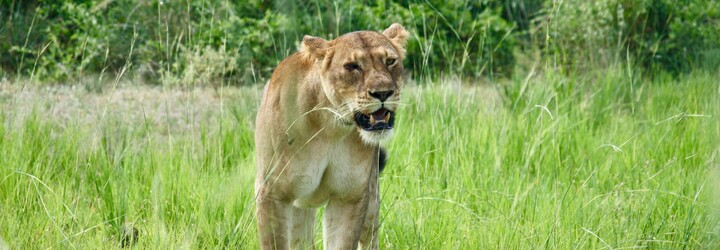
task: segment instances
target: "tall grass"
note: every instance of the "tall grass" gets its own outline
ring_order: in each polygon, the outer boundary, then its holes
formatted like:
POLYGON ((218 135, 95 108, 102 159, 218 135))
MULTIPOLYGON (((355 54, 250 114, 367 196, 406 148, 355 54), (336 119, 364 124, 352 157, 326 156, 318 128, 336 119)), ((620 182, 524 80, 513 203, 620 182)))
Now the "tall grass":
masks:
MULTIPOLYGON (((395 138, 389 145, 390 164, 381 177, 382 207, 381 245, 385 248, 457 249, 496 248, 718 248, 717 206, 713 201, 715 180, 708 178, 718 167, 720 95, 715 75, 699 73, 676 79, 670 77, 632 83, 621 69, 571 77, 546 72, 533 77, 513 79, 496 86, 469 87, 451 80, 434 84, 408 87, 395 138), (580 86, 576 81, 591 82, 580 86)), ((254 173, 252 124, 259 88, 227 89, 213 104, 223 111, 203 118, 184 115, 199 126, 189 130, 174 129, 164 121, 144 116, 149 110, 132 109, 83 124, 79 119, 62 122, 47 116, 47 102, 36 103, 34 112, 0 131, 0 205, 0 230, 9 247, 36 248, 85 248, 120 246, 124 241, 137 247, 257 248, 252 196, 254 173), (133 231, 137 229, 137 242, 127 239, 133 231)), ((14 115, 4 110, 2 117, 7 125, 14 115)))

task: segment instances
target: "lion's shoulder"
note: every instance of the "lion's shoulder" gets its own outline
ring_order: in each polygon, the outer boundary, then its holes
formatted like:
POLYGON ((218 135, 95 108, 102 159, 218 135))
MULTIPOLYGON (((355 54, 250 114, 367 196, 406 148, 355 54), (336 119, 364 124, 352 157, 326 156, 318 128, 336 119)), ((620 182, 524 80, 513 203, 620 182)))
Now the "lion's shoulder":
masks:
POLYGON ((298 78, 305 76, 311 70, 311 66, 312 62, 307 58, 303 56, 301 52, 295 52, 280 62, 274 70, 270 80, 270 84, 269 89, 272 90, 278 86, 287 82, 297 82, 298 78))

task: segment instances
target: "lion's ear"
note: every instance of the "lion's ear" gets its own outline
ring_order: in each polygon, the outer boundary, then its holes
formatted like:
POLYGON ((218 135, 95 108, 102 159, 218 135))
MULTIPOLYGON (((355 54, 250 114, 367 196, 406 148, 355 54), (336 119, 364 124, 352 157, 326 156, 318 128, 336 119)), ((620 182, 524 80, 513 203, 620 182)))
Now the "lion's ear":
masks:
POLYGON ((394 45, 399 48, 402 55, 404 57, 406 49, 407 39, 410 35, 408 31, 405 30, 403 26, 397 23, 393 23, 393 24, 381 33, 392 41, 394 45))
POLYGON ((301 52, 308 56, 316 58, 321 59, 325 56, 326 51, 328 42, 322 38, 305 35, 302 43, 301 52))

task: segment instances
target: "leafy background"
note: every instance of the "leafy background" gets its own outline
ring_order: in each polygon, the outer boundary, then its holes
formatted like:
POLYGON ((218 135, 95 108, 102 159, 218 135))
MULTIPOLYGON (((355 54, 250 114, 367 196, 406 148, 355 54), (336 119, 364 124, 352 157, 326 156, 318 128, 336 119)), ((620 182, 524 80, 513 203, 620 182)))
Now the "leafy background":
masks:
POLYGON ((215 84, 242 85, 264 82, 279 61, 297 49, 299 40, 305 33, 330 39, 353 30, 381 30, 394 22, 403 23, 412 33, 406 67, 417 80, 439 75, 456 75, 462 78, 481 78, 510 77, 520 69, 532 68, 531 63, 548 58, 562 70, 575 71, 627 63, 646 72, 658 70, 676 74, 699 68, 716 70, 720 60, 720 4, 716 1, 690 0, 615 0, 581 1, 544 0, 464 1, 460 0, 394 1, 340 1, 318 0, 290 1, 225 1, 221 0, 181 1, 168 0, 158 1, 123 0, 27 1, 2 0, 0 11, 0 63, 2 76, 33 75, 49 83, 64 83, 76 81, 88 74, 131 72, 153 84, 215 84))

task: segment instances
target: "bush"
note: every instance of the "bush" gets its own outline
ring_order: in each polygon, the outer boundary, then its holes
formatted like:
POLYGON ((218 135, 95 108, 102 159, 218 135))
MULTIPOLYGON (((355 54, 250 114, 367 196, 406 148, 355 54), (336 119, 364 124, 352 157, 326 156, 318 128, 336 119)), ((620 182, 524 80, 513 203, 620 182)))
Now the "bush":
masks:
POLYGON ((570 70, 609 66, 627 61, 646 69, 673 72, 684 72, 701 65, 719 65, 720 4, 716 1, 688 0, 607 0, 593 1, 519 0, 484 1, 395 0, 343 1, 317 0, 285 1, 250 0, 241 3, 221 0, 183 1, 146 1, 132 0, 98 1, 80 0, 55 2, 38 0, 32 1, 0 0, 0 72, 36 76, 51 82, 74 81, 84 75, 116 73, 129 69, 137 72, 150 82, 175 85, 263 83, 278 62, 296 50, 303 35, 309 34, 331 39, 347 32, 358 30, 382 30, 394 22, 402 23, 413 35, 409 41, 406 67, 415 78, 433 77, 444 74, 475 78, 480 77, 511 76, 517 53, 533 54, 539 49, 548 59, 570 70))
POLYGON ((90 1, 82 1, 51 3, 20 2, 16 5, 11 5, 9 12, 5 12, 1 15, 7 19, 0 31, 4 39, 0 41, 0 45, 2 56, 1 66, 9 71, 27 74, 34 70, 37 75, 54 80, 63 81, 78 74, 87 73, 97 73, 107 68, 116 69, 124 65, 132 44, 133 34, 133 26, 119 20, 123 15, 123 11, 110 5, 94 4, 90 1))
POLYGON ((278 61, 295 51, 303 35, 308 34, 332 38, 344 33, 360 29, 369 30, 380 30, 395 22, 402 23, 415 34, 409 43, 408 69, 417 74, 435 74, 441 72, 475 77, 497 74, 508 75, 514 63, 513 54, 515 43, 512 24, 499 17, 500 8, 490 8, 487 4, 458 1, 428 1, 419 3, 403 1, 336 2, 311 0, 286 3, 282 2, 253 1, 241 3, 216 0, 194 1, 152 1, 123 0, 110 2, 80 1, 49 3, 41 1, 8 2, 11 8, 2 12, 4 21, 0 34, 7 35, 0 43, 3 52, 1 64, 4 70, 24 74, 33 73, 48 80, 63 82, 71 80, 82 74, 120 71, 123 66, 133 66, 144 74, 161 75, 160 81, 185 81, 189 75, 198 74, 210 81, 220 80, 231 83, 248 83, 261 82, 270 75, 278 61), (212 71, 195 72, 199 58, 217 58, 203 63, 201 67, 212 71))
POLYGON ((498 9, 492 9, 483 4, 455 2, 450 4, 439 1, 431 1, 423 5, 412 5, 410 8, 413 19, 406 22, 414 27, 418 39, 410 45, 410 49, 423 52, 408 56, 414 69, 429 69, 428 74, 437 73, 432 68, 439 68, 442 72, 472 77, 501 75, 509 76, 514 64, 514 58, 513 54, 517 44, 515 39, 514 26, 500 17, 498 9))
POLYGON ((686 72, 702 60, 702 54, 709 49, 718 47, 720 27, 720 4, 715 1, 689 0, 678 1, 672 0, 605 0, 601 1, 574 1, 560 2, 554 1, 546 3, 546 15, 542 18, 543 31, 541 35, 549 34, 551 47, 544 50, 558 58, 560 63, 575 71, 588 67, 607 66, 630 59, 632 63, 650 71, 657 69, 673 73, 686 72))
POLYGON ((472 3, 464 1, 436 1, 423 2, 405 1, 370 1, 366 2, 344 1, 333 2, 303 1, 278 4, 272 8, 290 20, 291 27, 287 27, 283 36, 275 36, 285 44, 295 44, 306 34, 331 38, 356 30, 381 30, 396 22, 402 23, 413 35, 408 44, 408 57, 405 65, 415 76, 424 75, 434 75, 439 73, 454 74, 476 77, 498 74, 509 75, 514 64, 513 54, 516 44, 513 31, 513 25, 500 17, 500 8, 494 8, 484 3, 472 3))

